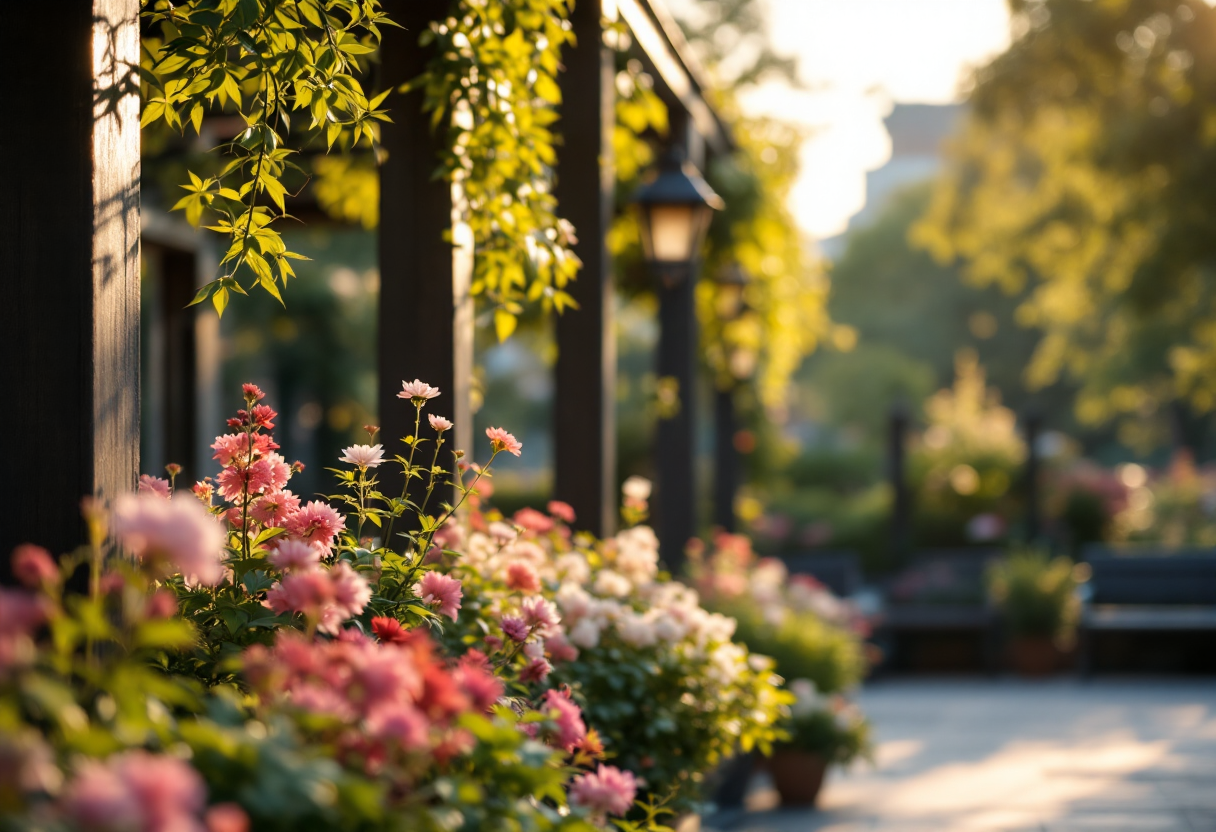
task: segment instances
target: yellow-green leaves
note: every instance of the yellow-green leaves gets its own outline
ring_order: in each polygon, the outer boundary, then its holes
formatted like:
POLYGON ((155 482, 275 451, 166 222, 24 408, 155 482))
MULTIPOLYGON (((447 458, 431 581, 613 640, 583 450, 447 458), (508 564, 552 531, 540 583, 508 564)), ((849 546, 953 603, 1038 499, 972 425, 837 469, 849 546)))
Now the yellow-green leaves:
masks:
POLYGON ((394 25, 380 9, 378 0, 141 0, 149 36, 144 39, 141 72, 145 104, 141 127, 159 122, 183 132, 187 123, 201 136, 206 113, 239 115, 247 127, 219 149, 230 159, 217 175, 202 178, 191 172, 187 192, 174 206, 196 227, 210 211, 219 218, 207 228, 229 237, 229 247, 221 262, 222 274, 198 292, 194 304, 210 297, 220 315, 234 293, 256 285, 282 302, 281 289, 294 274, 288 259, 306 259, 288 250, 272 222, 286 215, 290 191, 283 176, 298 169, 290 160, 291 114, 302 109, 312 119, 303 141, 323 136, 327 146, 347 150, 362 144, 373 148, 378 140, 377 122, 389 120, 381 106, 386 92, 369 100, 356 76, 366 69, 358 60, 379 47, 379 26, 394 25))
POLYGON ((490 3, 457 0, 458 15, 436 24, 422 38, 436 46, 436 55, 422 80, 426 105, 437 129, 446 130, 448 150, 442 155, 442 175, 460 187, 463 219, 472 231, 475 249, 475 271, 472 291, 493 304, 495 331, 500 340, 510 337, 525 303, 560 312, 575 305, 565 288, 581 265, 571 249, 574 229, 558 217, 552 192, 555 138, 549 127, 556 119, 561 96, 557 78, 562 46, 573 40, 569 24, 570 0, 502 0, 490 3))

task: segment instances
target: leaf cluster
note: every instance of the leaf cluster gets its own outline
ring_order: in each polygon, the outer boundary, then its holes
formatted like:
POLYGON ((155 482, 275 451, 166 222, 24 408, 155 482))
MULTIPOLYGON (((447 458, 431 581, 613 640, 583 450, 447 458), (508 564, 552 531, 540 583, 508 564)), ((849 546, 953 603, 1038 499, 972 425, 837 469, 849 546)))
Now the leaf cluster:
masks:
POLYGON ((377 49, 382 26, 393 25, 375 0, 189 0, 175 4, 165 0, 141 0, 141 11, 146 28, 140 65, 145 104, 140 126, 160 123, 183 132, 188 123, 200 137, 207 112, 231 113, 244 126, 220 149, 231 158, 216 176, 200 177, 191 171, 186 195, 174 205, 196 226, 209 211, 219 218, 209 227, 230 240, 221 261, 221 276, 201 288, 193 303, 209 298, 221 316, 233 293, 244 294, 256 284, 282 303, 281 290, 295 274, 289 261, 303 257, 288 250, 273 222, 287 216, 286 199, 292 195, 282 180, 288 171, 301 171, 291 158, 302 144, 323 135, 327 147, 376 146, 379 122, 389 120, 381 105, 388 91, 369 97, 357 77, 365 68, 359 61, 377 49), (293 114, 298 122, 297 134, 291 134, 293 114))

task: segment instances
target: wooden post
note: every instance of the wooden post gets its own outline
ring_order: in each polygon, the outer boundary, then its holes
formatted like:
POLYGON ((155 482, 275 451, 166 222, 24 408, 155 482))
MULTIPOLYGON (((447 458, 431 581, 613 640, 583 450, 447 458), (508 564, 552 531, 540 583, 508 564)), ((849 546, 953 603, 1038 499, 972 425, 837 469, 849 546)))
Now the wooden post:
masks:
POLYGON ((659 378, 673 378, 677 385, 680 407, 668 418, 659 418, 656 439, 656 481, 654 504, 657 534, 664 563, 674 573, 679 574, 684 561, 684 549, 696 530, 695 513, 696 484, 695 469, 696 411, 695 362, 697 331, 694 300, 695 280, 692 274, 670 286, 662 282, 658 287, 660 331, 656 367, 659 378))
POLYGON ((735 503, 739 479, 739 455, 735 445, 735 435, 738 429, 733 386, 725 389, 719 388, 715 389, 714 418, 714 446, 715 450, 714 493, 713 509, 714 525, 732 534, 736 528, 735 503))
POLYGON ((558 355, 555 370, 554 432, 555 442, 555 498, 569 503, 575 510, 578 527, 601 536, 613 533, 616 512, 615 421, 616 352, 614 331, 612 266, 606 238, 613 215, 614 177, 611 140, 614 121, 614 66, 612 52, 602 45, 603 0, 579 0, 570 18, 578 44, 563 53, 561 120, 557 127, 562 135, 555 192, 560 213, 574 224, 579 242, 573 247, 584 265, 570 290, 580 308, 558 317, 556 324, 558 355))
POLYGON ((1024 420, 1025 439, 1027 446, 1027 454, 1024 471, 1025 527, 1025 535, 1027 543, 1036 543, 1040 537, 1041 529, 1038 482, 1039 478, 1039 456, 1038 447, 1042 424, 1041 414, 1032 411, 1026 414, 1024 420))
POLYGON ((906 435, 908 428, 909 418, 906 406, 897 402, 891 409, 889 428, 888 458, 890 483, 892 491, 892 510, 890 522, 891 565, 903 565, 908 554, 911 516, 911 501, 906 479, 906 435))
MULTIPOLYGON (((34 541, 62 553, 85 542, 79 500, 87 494, 109 499, 134 486, 139 450, 139 103, 136 70, 139 59, 138 0, 76 0, 55 6, 55 36, 61 45, 51 56, 38 38, 16 38, 10 60, 16 65, 38 65, 37 81, 12 85, 5 106, 9 113, 37 114, 38 128, 0 130, 0 155, 11 163, 0 181, 0 338, 0 386, 10 398, 0 412, 0 498, 6 521, 0 525, 0 560, 7 577, 9 552, 20 542, 34 541)), ((6 8, 6 25, 12 33, 45 30, 46 5, 18 2, 6 8)))
MULTIPOLYGON (((380 226, 379 235, 380 295, 378 320, 379 418, 386 450, 392 454, 405 452, 399 440, 414 432, 414 407, 398 397, 402 382, 418 378, 442 390, 424 411, 449 417, 456 425, 444 450, 460 448, 472 454, 471 390, 473 350, 472 300, 469 294, 472 268, 471 242, 467 228, 456 222, 460 196, 446 180, 434 177, 443 135, 432 130, 429 115, 422 111, 422 91, 416 90, 406 95, 393 94, 388 100, 394 123, 383 125, 382 144, 388 156, 380 168, 380 226), (455 243, 444 240, 450 228, 455 243)), ((433 51, 418 46, 418 39, 432 20, 444 19, 450 12, 449 0, 387 0, 385 10, 405 28, 388 27, 383 31, 382 72, 386 84, 398 84, 421 75, 433 51)), ((387 465, 379 476, 386 494, 400 494, 401 476, 387 465)), ((433 496, 433 508, 451 494, 433 496)), ((426 426, 421 435, 434 436, 426 426)), ((450 455, 440 461, 450 467, 450 455)))

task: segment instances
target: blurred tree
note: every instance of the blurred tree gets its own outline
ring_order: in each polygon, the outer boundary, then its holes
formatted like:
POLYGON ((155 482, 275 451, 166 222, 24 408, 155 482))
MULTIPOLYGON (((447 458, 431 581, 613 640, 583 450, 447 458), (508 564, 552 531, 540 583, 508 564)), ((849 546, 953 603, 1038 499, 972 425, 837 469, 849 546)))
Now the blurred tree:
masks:
POLYGON ((1015 37, 1008 51, 976 72, 970 119, 953 152, 952 172, 939 184, 926 219, 914 229, 914 239, 942 262, 961 260, 968 281, 1025 295, 1017 311, 1017 322, 1044 331, 1025 376, 1036 389, 1068 377, 1080 383, 1075 411, 1082 422, 1096 424, 1123 417, 1120 438, 1143 449, 1169 438, 1191 445, 1205 424, 1186 411, 1210 412, 1216 405, 1216 299, 1212 277, 1216 244, 1216 11, 1200 0, 1011 0, 1015 37))

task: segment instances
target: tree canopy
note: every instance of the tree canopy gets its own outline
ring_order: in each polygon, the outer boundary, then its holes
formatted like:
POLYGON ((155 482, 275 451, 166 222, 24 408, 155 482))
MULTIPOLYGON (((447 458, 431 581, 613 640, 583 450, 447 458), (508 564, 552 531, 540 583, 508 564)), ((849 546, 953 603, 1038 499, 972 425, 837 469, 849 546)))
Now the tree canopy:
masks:
POLYGON ((1212 278, 1216 240, 1216 12, 1200 0, 1011 0, 1015 36, 1009 50, 976 72, 969 121, 953 148, 951 169, 938 186, 927 215, 912 237, 942 261, 960 260, 967 280, 1026 295, 1017 312, 1018 322, 1044 331, 1026 375, 1031 386, 1042 387, 1066 377, 1078 381, 1077 416, 1085 423, 1101 423, 1124 415, 1160 426, 1171 406, 1183 401, 1203 412, 1216 407, 1216 310, 1212 278))

